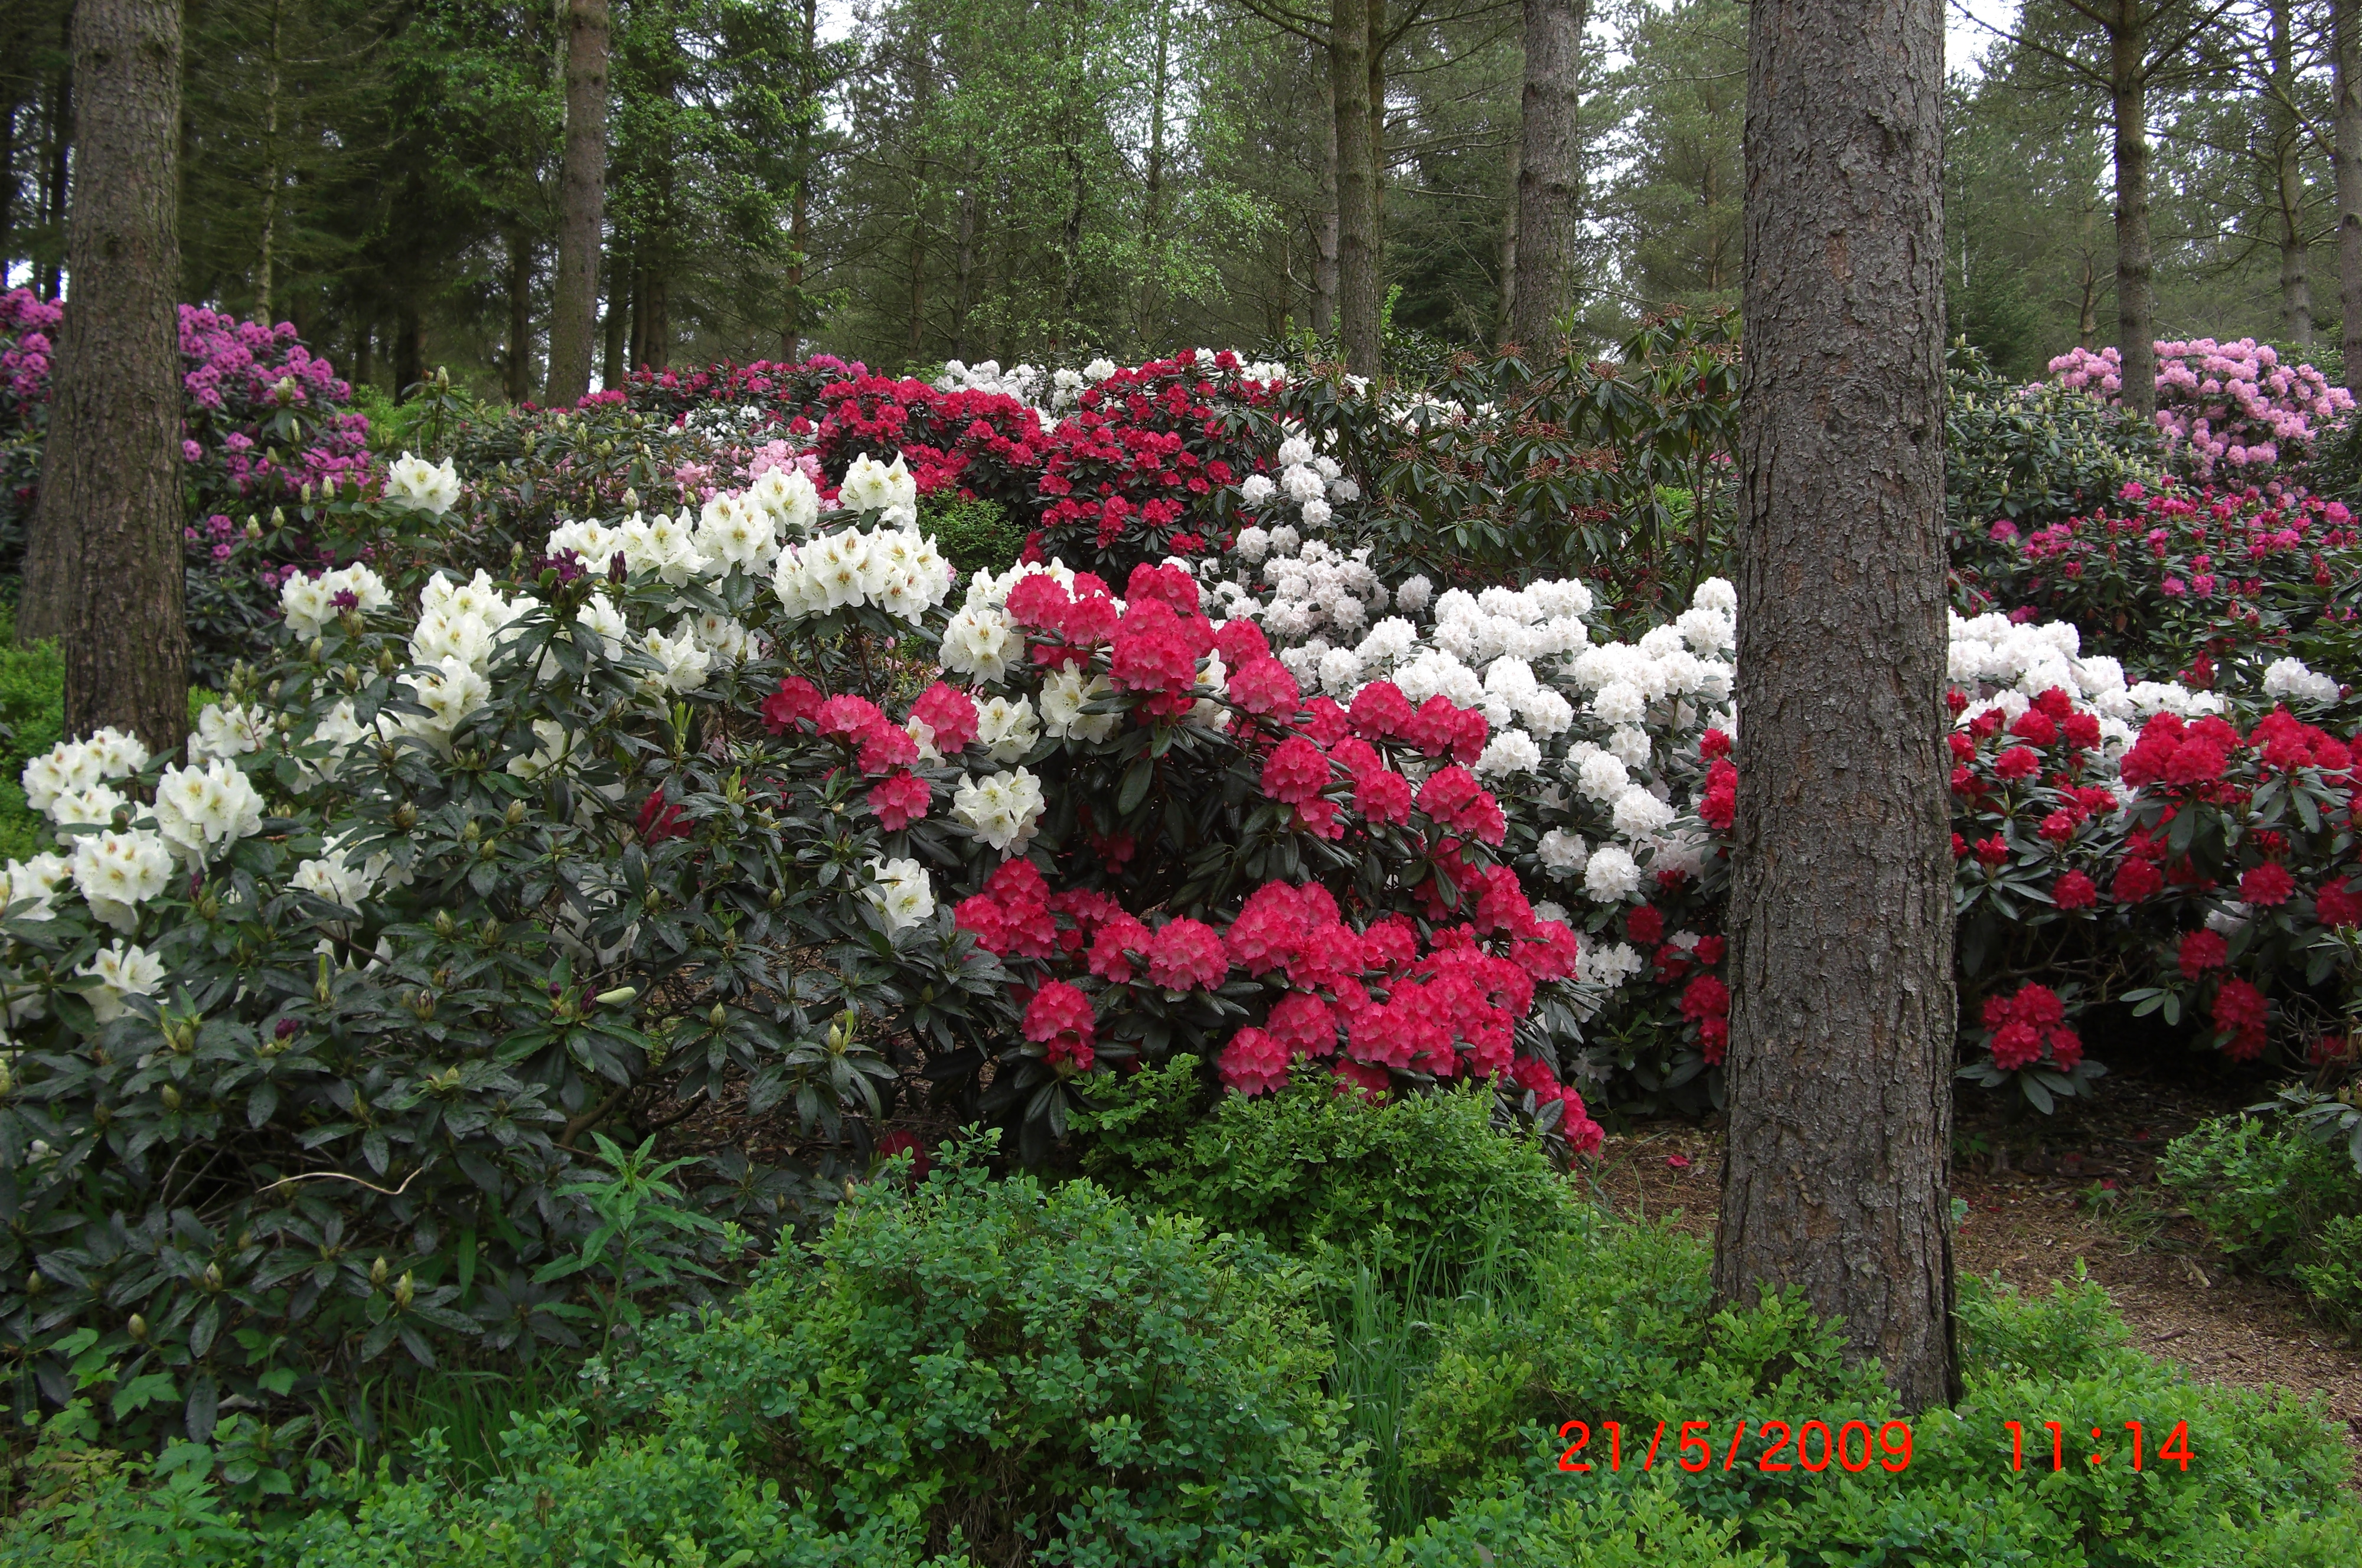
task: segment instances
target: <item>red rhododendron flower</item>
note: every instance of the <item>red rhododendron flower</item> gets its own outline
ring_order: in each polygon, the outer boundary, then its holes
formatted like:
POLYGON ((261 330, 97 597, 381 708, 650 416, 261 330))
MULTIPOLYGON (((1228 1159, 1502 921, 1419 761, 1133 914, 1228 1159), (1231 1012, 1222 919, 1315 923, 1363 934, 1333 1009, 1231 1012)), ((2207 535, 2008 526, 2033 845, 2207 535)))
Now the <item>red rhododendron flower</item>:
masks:
POLYGON ((1227 693, 1231 701, 1245 712, 1262 715, 1294 716, 1301 703, 1301 691, 1293 675, 1276 658, 1264 655, 1253 658, 1228 678, 1227 693))
POLYGON ((1045 631, 1058 627, 1072 600, 1068 590, 1052 576, 1038 573, 1022 576, 1010 589, 1005 602, 1006 613, 1017 625, 1032 630, 1045 631))
POLYGON ((1242 669, 1258 658, 1271 657, 1271 649, 1261 626, 1252 619, 1241 616, 1224 622, 1215 632, 1215 646, 1228 668, 1242 669))
POLYGON ((1228 962, 1221 937, 1209 926, 1194 919, 1179 918, 1169 922, 1155 932, 1146 954, 1150 982, 1168 990, 1184 991, 1198 988, 1211 989, 1220 987, 1228 974, 1228 962))
POLYGON ((1645 945, 1654 945, 1662 940, 1664 930, 1663 917, 1652 905, 1643 904, 1629 911, 1626 916, 1627 936, 1633 942, 1645 945))
POLYGON ((865 774, 878 775, 898 768, 906 768, 918 759, 917 743, 908 732, 885 721, 881 713, 877 722, 860 732, 857 738, 856 762, 865 774))
POLYGON ((1219 1074, 1224 1085, 1244 1095, 1253 1096, 1284 1088, 1288 1081, 1290 1055, 1287 1047, 1264 1030, 1251 1027, 1241 1030, 1223 1049, 1218 1060, 1219 1074))
POLYGON ((1267 798, 1290 804, 1300 804, 1319 795, 1330 783, 1331 772, 1329 760, 1317 745, 1302 736, 1292 736, 1274 749, 1262 772, 1262 789, 1267 798))
POLYGON ((1118 912, 1100 922, 1093 937, 1088 966, 1093 975, 1120 984, 1131 981, 1136 971, 1135 961, 1130 955, 1146 955, 1153 935, 1143 922, 1128 913, 1118 912))
POLYGON ((1974 846, 1974 855, 1981 864, 1990 867, 1998 867, 2006 862, 2009 852, 2005 841, 1997 834, 1977 843, 1974 846))
POLYGON ((1701 819, 1716 831, 1728 831, 1735 817, 1735 794, 1738 778, 1736 767, 1725 758, 1715 762, 1708 770, 1705 791, 1698 807, 1701 819))
POLYGON ((2209 969, 2224 966, 2228 962, 2228 945, 2224 937, 2213 931, 2202 929, 2185 934, 2179 946, 2178 964, 2184 979, 2196 979, 2209 969))
POLYGON ((2080 825, 2081 820, 2074 812, 2061 809, 2051 812, 2044 818, 2037 830, 2041 837, 2053 843, 2063 843, 2071 838, 2080 825))
POLYGON ((2213 1021, 2217 1032, 2229 1037, 2223 1043, 2225 1053, 2235 1059, 2247 1060, 2261 1055, 2267 1043, 2268 1000, 2257 988, 2244 979, 2227 977, 2219 988, 2213 1009, 2213 1021))
POLYGON ((1990 1046, 1995 1066, 2008 1071, 2019 1070, 2039 1059, 2042 1046, 2041 1036, 2034 1027, 2022 1021, 2010 1021, 1995 1032, 1990 1046))
POLYGON ((2239 889, 2241 900, 2252 905, 2274 906, 2286 902, 2295 890, 2294 879, 2285 867, 2276 863, 2265 862, 2248 869, 2240 877, 2239 889))
POLYGON ((1717 728, 1709 728, 1700 736, 1699 750, 1701 758, 1709 761, 1727 756, 1732 749, 1731 736, 1717 728))
POLYGON ((2062 875, 2053 886, 2052 896, 2057 907, 2067 910, 2089 908, 2095 905, 2098 895, 2096 887, 2089 877, 2080 869, 2071 869, 2062 875))
POLYGON ((978 730, 978 714, 975 701, 967 693, 938 680, 922 692, 911 706, 911 716, 929 725, 934 746, 946 756, 955 756, 975 740, 978 730))
POLYGON ((635 827, 642 843, 654 844, 670 839, 690 836, 694 826, 679 805, 666 802, 660 787, 645 801, 636 816, 635 827))
POLYGON ((1364 1100, 1382 1103, 1388 1096, 1392 1079, 1384 1069, 1368 1066, 1357 1061, 1341 1058, 1331 1065, 1331 1072, 1338 1081, 1338 1093, 1358 1092, 1364 1100))
POLYGON ((1708 1018, 1727 1017, 1729 1004, 1729 994, 1726 986, 1713 975, 1699 975, 1685 988, 1679 1003, 1679 1010, 1683 1017, 1696 1022, 1708 1018))
POLYGON ((2119 868, 2112 888, 2113 896, 2118 902, 2132 903, 2155 895, 2163 889, 2163 877, 2156 867, 2142 859, 2127 858, 2119 868))
POLYGON ((2037 708, 2030 708, 2009 725, 2009 734, 2035 747, 2047 747, 2058 738, 2058 727, 2051 716, 2037 708))
POLYGON ((1305 704, 1305 715, 1298 726, 1299 733, 1324 749, 1332 746, 1348 734, 1350 722, 1347 713, 1331 699, 1324 696, 1312 699, 1305 704))
POLYGON ((781 679, 776 691, 765 700, 760 708, 761 721, 772 734, 783 734, 789 725, 798 722, 814 719, 820 711, 822 700, 818 690, 811 682, 797 677, 788 677, 781 679))
POLYGON ((866 801, 886 832, 898 832, 927 815, 932 794, 928 783, 907 769, 895 773, 870 790, 866 801))
POLYGON ((1296 1054, 1325 1057, 1337 1048, 1337 1018, 1329 1007, 1317 997, 1304 992, 1291 992, 1275 1005, 1265 1024, 1270 1035, 1296 1054))
POLYGON ((851 695, 829 697, 819 705, 814 717, 821 734, 846 739, 857 738, 866 731, 877 726, 890 727, 882 711, 866 698, 851 695))
POLYGON ((2035 751, 2022 745, 2011 747, 2002 752, 1994 763, 1994 772, 2004 780, 2019 781, 2035 776, 2040 769, 2040 758, 2035 751))
POLYGON ((1367 683, 1354 695, 1349 715, 1353 733, 1371 742, 1401 737, 1413 722, 1414 711, 1405 696, 1393 682, 1381 680, 1367 683))
POLYGON ((2069 715, 2063 722, 2063 728, 2069 745, 2078 750, 2092 750, 2101 743, 2101 730, 2098 717, 2089 713, 2076 712, 2069 715))
POLYGON ((1088 997, 1077 988, 1059 980, 1046 981, 1030 1001, 1023 1018, 1022 1031, 1027 1040, 1047 1046, 1047 1058, 1053 1065, 1070 1060, 1079 1071, 1088 1071, 1094 1063, 1095 1015, 1088 997))
POLYGON ((2346 878, 2337 878, 2325 883, 2315 896, 2316 917, 2323 924, 2334 927, 2362 924, 2362 898, 2346 878))

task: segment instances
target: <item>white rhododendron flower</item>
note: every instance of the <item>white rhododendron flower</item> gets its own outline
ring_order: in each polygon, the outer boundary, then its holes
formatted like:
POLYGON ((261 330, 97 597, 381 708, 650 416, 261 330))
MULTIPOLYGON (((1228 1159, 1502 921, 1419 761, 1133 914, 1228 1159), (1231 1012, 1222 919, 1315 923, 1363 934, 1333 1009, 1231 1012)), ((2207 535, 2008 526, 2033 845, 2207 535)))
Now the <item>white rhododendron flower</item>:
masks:
POLYGON ((168 844, 160 834, 141 829, 127 832, 108 832, 77 838, 72 855, 71 868, 73 883, 97 916, 122 932, 137 928, 137 906, 162 893, 175 867, 168 844))
POLYGON ((596 635, 602 643, 606 656, 611 661, 620 658, 630 634, 628 624, 620 608, 605 593, 592 595, 576 613, 576 624, 596 635))
POLYGON ((261 799, 244 771, 229 759, 213 758, 202 767, 167 767, 158 784, 154 817, 162 836, 198 860, 261 831, 261 799))
POLYGON ((33 921, 46 921, 54 918, 54 899, 73 881, 72 867, 67 857, 54 853, 41 853, 26 861, 7 863, 6 898, 11 903, 30 900, 30 906, 15 913, 11 918, 33 921))
POLYGON ((1020 847, 1033 835, 1046 804, 1040 782, 1024 767, 998 772, 977 781, 964 774, 953 795, 950 816, 996 850, 1008 854, 1020 847))
POLYGON ((2340 683, 2332 677, 2312 671, 2303 661, 2293 657, 2285 657, 2271 664, 2266 670, 2262 682, 2262 690, 2267 696, 2320 702, 2335 701, 2340 693, 2340 683))
POLYGON ((359 563, 315 576, 291 575, 281 586, 281 613, 299 638, 319 635, 327 624, 347 610, 364 614, 390 606, 392 598, 381 580, 370 567, 359 563))
MULTIPOLYGON (((1082 668, 1061 668, 1043 679, 1040 697, 1042 728, 1057 739, 1071 737, 1095 744, 1107 740, 1122 720, 1120 712, 1087 715, 1083 710, 1092 701, 1113 691, 1105 675, 1086 676, 1082 668)), ((999 757, 996 751, 996 760, 1014 760, 999 757)))
POLYGON ((1478 778, 1490 780, 1537 769, 1543 760, 1540 749, 1531 736, 1522 730, 1513 728, 1502 731, 1491 737, 1475 765, 1474 771, 1478 778))
POLYGON ((745 499, 765 512, 777 528, 795 536, 807 533, 817 520, 820 507, 817 491, 811 479, 800 468, 783 469, 774 467, 764 469, 745 493, 745 499))
POLYGON ((983 684, 997 684, 1006 676, 1012 657, 1022 658, 1024 643, 1011 622, 998 609, 969 604, 954 615, 944 630, 940 651, 945 668, 953 673, 969 675, 983 684))
POLYGON ((60 794, 51 799, 46 812, 51 822, 60 826, 83 824, 111 825, 116 810, 127 803, 126 797, 104 784, 93 784, 82 790, 60 794))
POLYGON ((260 706, 225 701, 210 704, 200 712, 194 733, 189 737, 190 760, 200 761, 214 757, 230 757, 259 751, 274 728, 275 717, 260 706))
POLYGON ((117 939, 109 948, 99 950, 90 961, 76 970, 77 975, 94 977, 100 983, 86 994, 96 1021, 104 1023, 125 1015, 125 996, 152 997, 166 979, 166 969, 160 957, 117 939))
POLYGON ((635 513, 622 528, 622 550, 631 573, 652 572, 668 584, 679 586, 709 570, 711 563, 696 545, 695 531, 685 511, 677 517, 660 513, 649 518, 635 513))
POLYGON ((704 685, 714 662, 714 655, 700 645, 694 624, 685 617, 668 635, 652 627, 632 645, 655 661, 658 668, 641 677, 641 690, 651 694, 675 694, 698 690, 704 685))
POLYGON ((916 861, 906 857, 870 861, 869 867, 875 880, 866 896, 884 917, 889 932, 920 924, 933 916, 935 906, 929 872, 916 861))
POLYGON ((1537 856, 1546 868, 1557 878, 1565 879, 1584 870, 1588 861, 1590 851, 1583 837, 1559 829, 1551 829, 1542 836, 1537 846, 1537 856))
POLYGON ((704 502, 693 537, 694 547, 719 569, 752 570, 772 564, 777 551, 776 523, 770 511, 736 493, 719 493, 704 502))
POLYGON ((396 733, 415 735, 439 753, 448 754, 451 738, 460 723, 488 705, 491 689, 485 676, 460 659, 447 657, 423 671, 403 675, 401 681, 426 712, 397 719, 381 714, 380 723, 396 733))
POLYGON ((1012 698, 992 697, 977 701, 978 731, 976 744, 987 748, 992 761, 1004 764, 1014 763, 1030 752, 1041 737, 1042 728, 1033 708, 1023 696, 1012 698))
POLYGON ((535 719, 531 727, 536 745, 532 752, 510 758, 505 770, 513 776, 530 780, 539 778, 559 767, 579 753, 581 737, 578 735, 569 739, 562 726, 555 721, 535 719))
POLYGON ((448 511, 459 498, 461 485, 451 460, 447 458, 438 465, 432 465, 407 450, 388 468, 383 498, 389 504, 425 512, 437 516, 448 511))
POLYGON ((1584 873, 1585 892, 1594 902, 1618 903, 1639 889, 1641 873, 1632 856, 1620 845, 1608 845, 1596 847, 1590 856, 1584 873))
POLYGON ((908 471, 904 459, 899 454, 890 464, 881 464, 865 453, 855 457, 839 487, 838 504, 844 509, 861 513, 883 513, 889 523, 908 525, 916 521, 917 489, 915 480, 908 471))

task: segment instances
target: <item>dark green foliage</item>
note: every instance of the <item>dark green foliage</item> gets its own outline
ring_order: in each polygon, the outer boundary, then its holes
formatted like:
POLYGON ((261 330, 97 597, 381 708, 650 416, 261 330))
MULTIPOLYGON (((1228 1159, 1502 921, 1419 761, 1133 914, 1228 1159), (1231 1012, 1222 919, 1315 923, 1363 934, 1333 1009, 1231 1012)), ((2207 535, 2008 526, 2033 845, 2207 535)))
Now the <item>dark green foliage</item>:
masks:
POLYGON ((2324 1143, 2285 1120, 2229 1118, 2206 1124, 2171 1144, 2159 1166, 2160 1176, 2201 1220, 2226 1254, 2246 1270, 2294 1280, 2331 1320, 2362 1327, 2362 1180, 2346 1154, 2345 1140, 2324 1143))
POLYGON ((2155 431, 2088 394, 2046 384, 2034 389, 1994 370, 1978 347, 1957 341, 1948 354, 1946 447, 1948 510, 1955 568, 1978 564, 1987 525, 2003 518, 2024 529, 2044 525, 2114 500, 2128 480, 2153 484, 2163 470, 2162 443, 2155 431))
POLYGON ((26 761, 50 750, 61 736, 64 666, 54 644, 45 642, 23 648, 16 644, 13 610, 0 617, 0 860, 27 859, 47 845, 48 822, 30 810, 20 782, 26 761))
POLYGON ((948 498, 930 503, 922 513, 921 531, 933 536, 939 547, 965 577, 980 569, 997 574, 1013 565, 1025 542, 1026 531, 1023 524, 1004 507, 989 500, 948 498))
POLYGON ((1491 1094, 1443 1091, 1374 1107, 1316 1074, 1274 1094, 1251 1098, 1205 1087, 1196 1058, 1185 1055, 1121 1079, 1101 1096, 1105 1108, 1078 1117, 1084 1170, 1103 1185, 1155 1208, 1199 1216, 1215 1229, 1253 1233, 1289 1252, 1349 1253, 1385 1270, 1420 1260, 1432 1268, 1452 1270, 1474 1262, 1498 1231, 1533 1241, 1568 1222, 1572 1189, 1536 1141, 1501 1135, 1491 1124, 1491 1094))
POLYGON ((613 1405, 634 1415, 673 1412, 677 1431, 743 1446, 767 1474, 822 1499, 845 1529, 908 1507, 923 1510, 934 1547, 960 1534, 991 1562, 1029 1545, 1038 1561, 1116 1565, 1194 1562, 1290 1563, 1363 1524, 1367 1504, 1319 1380, 1330 1359, 1297 1268, 1253 1242, 1216 1236, 1196 1219, 1139 1214, 1087 1181, 1046 1189, 1027 1175, 995 1183, 958 1154, 914 1192, 887 1183, 866 1188, 808 1255, 788 1253, 764 1267, 726 1315, 652 1329, 646 1355, 613 1375, 613 1405))

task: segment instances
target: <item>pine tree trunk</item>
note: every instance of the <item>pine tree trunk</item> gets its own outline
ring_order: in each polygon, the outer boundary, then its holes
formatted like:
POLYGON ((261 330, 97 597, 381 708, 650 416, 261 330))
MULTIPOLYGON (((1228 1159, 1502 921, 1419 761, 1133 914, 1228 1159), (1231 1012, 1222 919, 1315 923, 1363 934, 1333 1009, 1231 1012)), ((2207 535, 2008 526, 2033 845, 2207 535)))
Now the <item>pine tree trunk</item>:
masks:
POLYGON ((1367 0, 1332 0, 1330 47, 1333 113, 1337 148, 1338 217, 1338 327, 1348 368, 1359 374, 1374 375, 1380 370, 1380 309, 1375 202, 1367 67, 1367 0))
POLYGON ((2333 15, 2336 226, 2345 382, 2348 389, 2362 395, 2362 0, 2334 0, 2333 15))
MULTIPOLYGON (((72 7, 70 4, 61 19, 61 39, 68 62, 60 69, 50 94, 48 134, 42 183, 45 220, 54 235, 64 226, 68 206, 71 151, 73 135, 72 7)), ((38 287, 40 299, 53 301, 60 297, 62 272, 52 251, 52 259, 41 269, 38 287)))
POLYGON ((546 400, 552 407, 571 407, 588 393, 597 317, 606 153, 610 0, 568 0, 565 68, 566 127, 560 179, 558 254, 554 282, 546 400))
POLYGON ((817 0, 803 0, 800 61, 800 101, 794 138, 795 184, 791 197, 789 230, 790 257, 787 276, 789 298, 788 323, 782 333, 782 359, 792 364, 804 357, 803 331, 807 310, 804 292, 809 238, 809 196, 812 167, 811 127, 817 113, 817 0))
POLYGON ((187 732, 187 637, 183 615, 181 370, 176 305, 180 37, 179 0, 79 0, 72 33, 77 95, 75 195, 66 237, 72 293, 61 326, 50 424, 28 548, 19 636, 58 638, 65 660, 64 733, 78 737, 110 723, 138 734, 154 752, 178 753, 187 732))
POLYGON ((1800 1286, 1819 1312, 1842 1316, 1853 1353, 1877 1358, 1909 1411, 1944 1402, 1953 1386, 1948 1163, 1954 1022, 1952 867, 1946 779, 1946 561, 1943 525, 1941 113, 1944 41, 1941 0, 1755 0, 1749 33, 1738 679, 1740 770, 1733 868, 1728 1151, 1713 1278, 1718 1300, 1751 1305, 1761 1290, 1800 1286))
POLYGON ((1523 0, 1525 55, 1517 203, 1517 278, 1508 329, 1510 340, 1536 350, 1549 350, 1556 340, 1556 320, 1565 308, 1571 282, 1582 188, 1579 81, 1582 39, 1586 11, 1585 0, 1523 0))
POLYGON ((1312 271, 1311 327, 1315 334, 1325 337, 1336 330, 1340 235, 1337 122, 1333 72, 1323 75, 1321 199, 1315 224, 1312 271))
POLYGON ((2123 403, 2144 421, 2155 414, 2156 368, 2154 343, 2153 261, 2147 177, 2148 149, 2146 134, 2147 16, 2140 10, 2145 0, 2117 0, 2117 23, 2111 30, 2111 87, 2115 190, 2114 215, 2117 245, 2118 340, 2123 403))
POLYGON ((508 319, 504 353, 504 392, 512 403, 522 403, 531 395, 531 315, 532 248, 529 238, 521 232, 513 232, 508 237, 505 286, 508 319))
POLYGON ((1519 203, 1518 193, 1523 152, 1522 134, 1507 138, 1507 182, 1498 268, 1500 286, 1496 325, 1497 339, 1505 343, 1515 341, 1509 326, 1516 314, 1519 203))
POLYGON ((2313 325, 2304 217, 2307 197, 2301 163, 2302 129, 2296 108, 2297 84, 2290 14, 2292 0, 2270 0, 2271 91, 2267 107, 2272 139, 2284 335, 2294 347, 2308 350, 2312 343, 2313 325))

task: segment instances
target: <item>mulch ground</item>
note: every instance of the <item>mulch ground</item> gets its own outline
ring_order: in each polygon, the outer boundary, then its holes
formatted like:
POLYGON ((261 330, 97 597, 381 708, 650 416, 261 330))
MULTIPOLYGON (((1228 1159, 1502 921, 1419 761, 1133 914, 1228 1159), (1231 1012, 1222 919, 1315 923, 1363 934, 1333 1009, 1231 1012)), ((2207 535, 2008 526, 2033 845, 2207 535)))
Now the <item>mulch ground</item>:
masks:
MULTIPOLYGON (((2301 1295, 2288 1286, 2236 1275, 2154 1177, 2155 1161, 2168 1143, 2200 1121, 2263 1097, 2236 1088, 2123 1075, 2105 1079, 2100 1099, 2046 1117, 2007 1114, 1998 1097, 1980 1092, 1959 1101, 1952 1192, 1970 1208, 1955 1245, 1961 1273, 1999 1277, 2029 1292, 2074 1276, 2079 1264, 2108 1291, 2132 1331, 2133 1343, 2211 1382, 2249 1387, 2278 1386, 2323 1398, 2333 1419, 2345 1423, 2355 1456, 2352 1483, 2362 1491, 2362 1348, 2310 1316, 2301 1295)), ((1607 1139, 1597 1179, 1604 1196, 1622 1212, 1675 1219, 1681 1228, 1710 1237, 1716 1222, 1722 1172, 1722 1142, 1716 1125, 1668 1121, 1639 1123, 1607 1139)))

